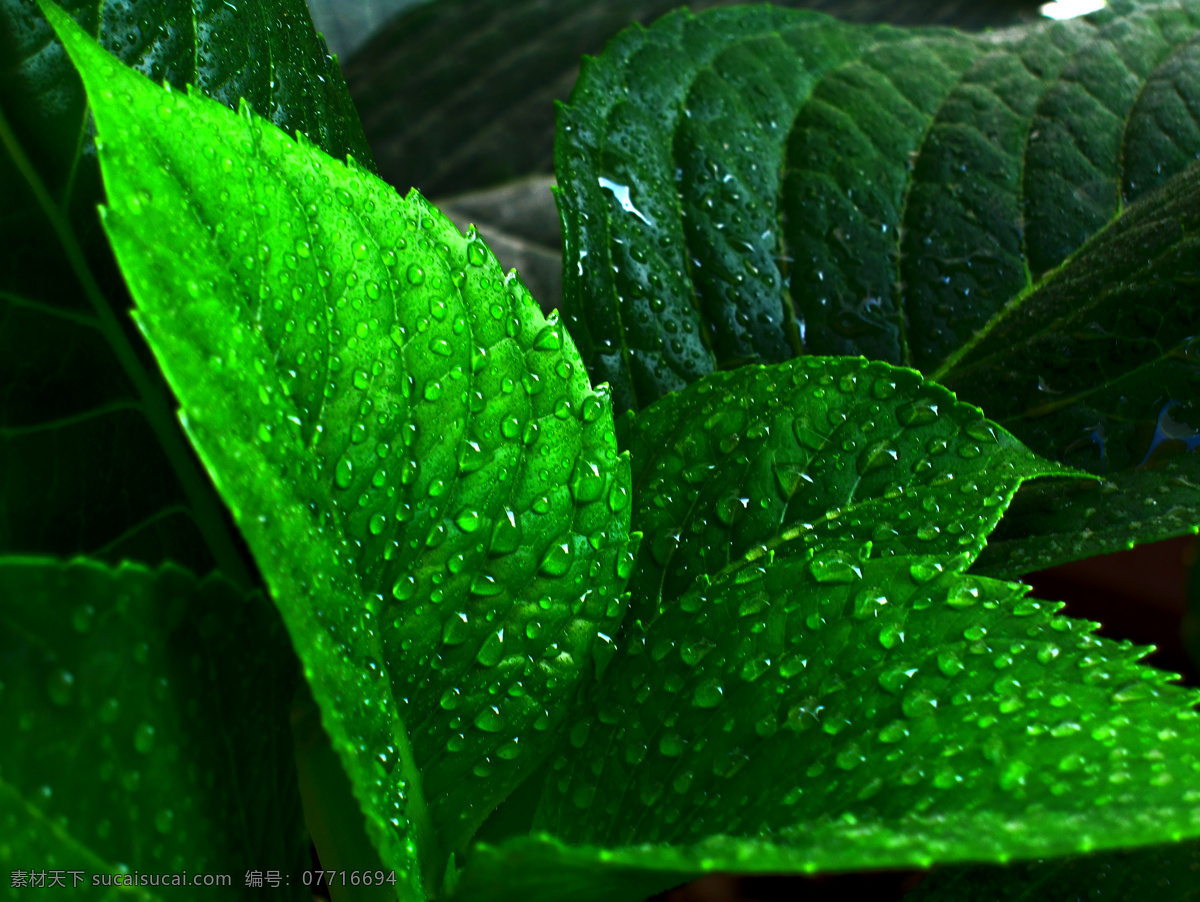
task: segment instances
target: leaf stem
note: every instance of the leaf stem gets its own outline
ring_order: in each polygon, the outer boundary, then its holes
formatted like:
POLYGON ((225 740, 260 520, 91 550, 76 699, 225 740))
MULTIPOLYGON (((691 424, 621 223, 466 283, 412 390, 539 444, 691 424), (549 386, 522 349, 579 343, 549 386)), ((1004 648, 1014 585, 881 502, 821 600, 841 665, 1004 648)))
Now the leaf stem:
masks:
POLYGON ((87 263, 84 254, 68 221, 51 196, 23 150, 0 106, 0 139, 58 237, 68 262, 97 317, 99 327, 138 394, 147 419, 179 481, 197 524, 222 574, 241 589, 247 590, 258 584, 246 565, 224 522, 221 509, 211 483, 189 451, 169 404, 168 396, 161 382, 145 369, 87 263))

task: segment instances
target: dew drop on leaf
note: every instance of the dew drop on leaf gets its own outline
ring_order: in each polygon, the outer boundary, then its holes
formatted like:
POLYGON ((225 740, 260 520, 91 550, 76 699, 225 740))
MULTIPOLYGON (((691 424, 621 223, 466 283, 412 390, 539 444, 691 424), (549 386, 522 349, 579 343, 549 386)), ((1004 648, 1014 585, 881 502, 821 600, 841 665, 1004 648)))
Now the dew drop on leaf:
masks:
POLYGON ((813 559, 809 564, 810 571, 815 580, 820 583, 833 584, 849 584, 862 577, 862 572, 858 562, 850 555, 844 552, 833 552, 813 559))
POLYGON ((54 704, 63 707, 70 705, 74 698, 75 688, 75 679, 72 673, 64 669, 59 668, 52 672, 47 681, 47 690, 51 700, 54 704))
POLYGON ((150 723, 142 722, 136 729, 134 735, 134 747, 139 753, 148 754, 153 750, 156 732, 154 727, 150 723))

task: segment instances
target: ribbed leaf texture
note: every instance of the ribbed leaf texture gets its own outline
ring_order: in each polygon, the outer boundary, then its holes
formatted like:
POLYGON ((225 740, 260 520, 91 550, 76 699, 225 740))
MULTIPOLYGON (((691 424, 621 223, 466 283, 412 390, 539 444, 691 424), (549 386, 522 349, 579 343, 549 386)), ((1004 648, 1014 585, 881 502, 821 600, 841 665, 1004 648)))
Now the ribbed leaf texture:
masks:
POLYGON ((617 408, 638 409, 716 369, 806 354, 856 354, 915 367, 977 404, 1037 453, 1104 476, 1095 486, 1035 488, 1024 498, 978 566, 982 573, 1012 575, 1193 530, 1200 513, 1195 456, 1200 420, 1191 407, 1196 319, 1194 228, 1199 95, 1193 71, 1200 4, 1118 2, 1090 17, 983 34, 846 25, 816 13, 760 6, 670 14, 649 27, 626 30, 585 68, 560 117, 556 156, 564 234, 564 313, 595 379, 612 382, 617 408), (1098 291, 1097 261, 1105 262, 1104 291, 1098 291))

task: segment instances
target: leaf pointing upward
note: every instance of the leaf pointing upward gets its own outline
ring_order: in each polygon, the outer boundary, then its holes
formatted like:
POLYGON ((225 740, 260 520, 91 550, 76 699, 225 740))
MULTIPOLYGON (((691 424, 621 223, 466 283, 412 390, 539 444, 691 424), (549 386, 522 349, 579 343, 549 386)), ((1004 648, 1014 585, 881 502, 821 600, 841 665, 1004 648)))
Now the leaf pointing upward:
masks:
POLYGON ((136 318, 182 404, 185 428, 252 548, 283 616, 384 862, 403 874, 411 893, 436 889, 448 853, 461 848, 488 812, 541 760, 594 644, 610 637, 626 606, 619 593, 628 572, 629 464, 617 454, 607 393, 592 391, 573 344, 555 318, 545 320, 515 275, 505 277, 483 243, 463 235, 414 193, 404 200, 370 173, 337 162, 242 110, 240 117, 201 97, 160 89, 115 62, 58 12, 49 10, 88 87, 96 118, 108 203, 104 222, 137 303, 136 318))

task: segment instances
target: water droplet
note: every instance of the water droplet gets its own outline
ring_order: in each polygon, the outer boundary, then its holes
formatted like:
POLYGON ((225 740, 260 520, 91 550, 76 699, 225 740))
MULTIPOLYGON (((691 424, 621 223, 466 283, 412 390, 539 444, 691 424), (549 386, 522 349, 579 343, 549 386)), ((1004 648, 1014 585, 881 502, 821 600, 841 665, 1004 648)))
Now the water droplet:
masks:
POLYGON ((939 653, 937 659, 939 668, 944 675, 948 677, 954 676, 961 672, 965 666, 956 653, 947 650, 939 653))
POLYGON ((857 594, 854 600, 854 607, 853 616, 859 620, 866 620, 878 615, 888 603, 888 599, 877 591, 869 588, 857 594))
POLYGON ((142 722, 136 729, 134 735, 134 747, 139 753, 148 754, 153 750, 156 732, 154 727, 150 723, 142 722))
POLYGON ((485 708, 477 714, 473 721, 476 727, 485 732, 493 733, 501 731, 504 726, 504 721, 497 707, 490 706, 485 708))
POLYGON ((156 829, 159 833, 166 834, 171 831, 174 819, 174 812, 170 809, 162 809, 157 814, 154 821, 156 829))
POLYGON ((413 285, 417 285, 422 284, 425 280, 425 270, 416 263, 411 263, 406 270, 406 277, 408 282, 413 285))
POLYGON ((467 255, 468 263, 473 266, 482 266, 486 261, 487 256, 486 251, 482 243, 478 241, 472 241, 467 246, 467 255))
POLYGON ((856 559, 848 553, 842 552, 833 552, 813 559, 809 565, 810 572, 817 582, 829 584, 849 584, 862 577, 861 567, 856 559))
POLYGON ((57 705, 65 707, 73 701, 75 689, 75 678, 71 672, 60 668, 52 672, 47 681, 47 690, 52 702, 57 705))
POLYGON ((118 699, 114 697, 110 697, 101 703, 97 711, 97 717, 102 723, 111 724, 116 720, 119 714, 120 707, 120 703, 118 699))
POLYGON ((553 325, 549 325, 544 327, 535 339, 533 343, 533 347, 540 350, 549 351, 555 351, 560 349, 562 344, 560 327, 553 325))
POLYGON ((935 694, 927 689, 916 689, 906 694, 902 701, 902 709, 907 717, 914 718, 932 715, 936 712, 938 705, 938 700, 935 694))
POLYGON ((569 733, 569 740, 571 745, 577 749, 583 748, 586 743, 590 730, 591 725, 589 721, 584 721, 574 725, 569 733))
POLYGON ((417 587, 417 579, 412 575, 405 575, 398 578, 392 587, 392 594, 397 600, 404 601, 408 600, 415 595, 417 587))
POLYGON ((693 695, 692 704, 696 707, 709 709, 716 707, 724 700, 723 688, 714 681, 710 681, 697 688, 693 695))
POLYGON ((345 489, 349 487, 353 478, 353 463, 347 458, 343 457, 338 462, 336 466, 334 480, 337 487, 341 489, 345 489))
POLYGON ((582 457, 577 460, 571 479, 570 488, 572 495, 576 502, 580 504, 593 502, 599 499, 603 493, 605 481, 597 464, 582 457))
POLYGON ((866 761, 866 757, 861 750, 857 743, 851 742, 848 746, 840 751, 836 757, 836 763, 839 768, 843 770, 849 771, 854 769, 866 761))
POLYGON ((94 618, 95 610, 94 606, 90 604, 85 604, 77 607, 73 614, 72 621, 74 629, 79 633, 87 633, 90 629, 94 618))
POLYGON ((629 503, 629 490, 625 486, 614 484, 609 493, 608 500, 608 506, 612 512, 617 513, 626 508, 629 503))
POLYGON ((906 721, 897 719, 893 721, 879 731, 879 738, 881 742, 891 744, 898 743, 909 736, 909 730, 906 721))
POLYGON ((659 750, 661 754, 667 757, 677 757, 681 755, 685 748, 685 743, 679 735, 673 732, 669 732, 660 739, 659 746, 659 750))
POLYGON ((489 635, 476 655, 477 662, 486 667, 492 667, 499 663, 503 656, 504 648, 504 630, 501 629, 489 635))
POLYGON ((543 574, 554 577, 562 576, 569 570, 572 560, 572 546, 569 538, 564 538, 551 545, 543 557, 539 569, 543 574))
POLYGON ((897 420, 903 425, 907 427, 928 425, 936 421, 938 414, 938 406, 932 399, 920 398, 899 407, 896 412, 897 420))
POLYGON ((479 511, 467 508, 460 511, 455 520, 457 526, 464 532, 469 534, 477 531, 486 522, 479 511))
POLYGON ((865 475, 870 472, 897 463, 899 456, 899 452, 890 439, 883 439, 870 444, 862 451, 857 460, 857 470, 860 475, 865 475))
POLYGON ((917 584, 922 585, 930 582, 935 579, 942 572, 943 567, 940 562, 924 560, 920 560, 911 564, 909 568, 909 572, 912 579, 917 584))
POLYGON ((463 612, 457 612, 446 619, 443 628, 443 642, 448 645, 457 645, 466 641, 470 634, 468 615, 463 612))
POLYGON ((495 522, 493 526, 488 554, 495 556, 511 553, 519 547, 521 542, 521 530, 512 511, 506 508, 495 522))

